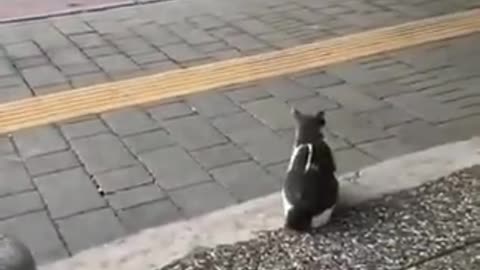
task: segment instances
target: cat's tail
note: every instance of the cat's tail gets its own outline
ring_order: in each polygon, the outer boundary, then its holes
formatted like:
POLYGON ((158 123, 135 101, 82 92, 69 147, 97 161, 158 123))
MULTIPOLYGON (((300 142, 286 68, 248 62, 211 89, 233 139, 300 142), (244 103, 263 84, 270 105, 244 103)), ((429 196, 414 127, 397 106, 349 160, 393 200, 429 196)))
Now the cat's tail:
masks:
POLYGON ((286 221, 285 226, 288 230, 289 229, 302 232, 310 229, 311 225, 312 216, 309 211, 303 210, 305 209, 293 207, 288 213, 286 217, 286 221))

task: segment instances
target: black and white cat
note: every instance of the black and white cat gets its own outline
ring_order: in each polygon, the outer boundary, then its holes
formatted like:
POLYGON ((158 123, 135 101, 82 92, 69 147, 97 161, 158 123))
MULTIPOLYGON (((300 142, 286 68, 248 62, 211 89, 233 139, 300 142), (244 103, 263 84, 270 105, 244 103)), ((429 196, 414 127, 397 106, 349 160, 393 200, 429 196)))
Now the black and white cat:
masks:
POLYGON ((338 182, 335 175, 336 167, 332 152, 330 148, 325 141, 322 130, 326 123, 324 113, 320 112, 315 115, 306 115, 295 109, 291 110, 296 123, 295 132, 295 139, 292 153, 287 170, 287 175, 282 190, 282 197, 284 210, 284 214, 286 219, 285 224, 287 228, 299 231, 304 231, 324 225, 329 221, 337 201, 338 195, 338 182))

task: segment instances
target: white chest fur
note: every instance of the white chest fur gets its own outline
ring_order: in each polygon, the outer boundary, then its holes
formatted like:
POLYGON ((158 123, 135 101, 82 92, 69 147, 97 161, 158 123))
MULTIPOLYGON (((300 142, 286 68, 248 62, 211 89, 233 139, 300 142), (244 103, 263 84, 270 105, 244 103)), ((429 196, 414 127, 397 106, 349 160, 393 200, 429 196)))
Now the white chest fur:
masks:
POLYGON ((293 206, 288 200, 286 196, 285 191, 283 188, 281 192, 283 208, 284 212, 284 217, 286 218, 288 213, 292 208, 293 206))
POLYGON ((313 228, 317 228, 322 226, 328 223, 331 217, 333 210, 335 206, 332 206, 332 207, 325 210, 321 213, 313 218, 311 224, 311 225, 313 228))

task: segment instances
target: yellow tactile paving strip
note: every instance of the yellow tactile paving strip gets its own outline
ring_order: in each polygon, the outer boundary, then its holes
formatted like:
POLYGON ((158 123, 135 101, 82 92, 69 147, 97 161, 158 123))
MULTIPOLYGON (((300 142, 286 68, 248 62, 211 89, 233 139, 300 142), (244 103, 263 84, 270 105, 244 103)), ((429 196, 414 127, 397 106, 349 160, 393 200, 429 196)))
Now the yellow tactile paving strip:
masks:
POLYGON ((26 128, 65 120, 90 114, 101 113, 113 109, 142 104, 182 95, 190 94, 235 84, 298 72, 388 51, 405 48, 429 42, 466 35, 480 30, 480 9, 468 11, 420 20, 390 27, 382 28, 273 52, 208 64, 187 69, 171 71, 159 74, 103 84, 0 104, 0 133, 6 133, 26 128))

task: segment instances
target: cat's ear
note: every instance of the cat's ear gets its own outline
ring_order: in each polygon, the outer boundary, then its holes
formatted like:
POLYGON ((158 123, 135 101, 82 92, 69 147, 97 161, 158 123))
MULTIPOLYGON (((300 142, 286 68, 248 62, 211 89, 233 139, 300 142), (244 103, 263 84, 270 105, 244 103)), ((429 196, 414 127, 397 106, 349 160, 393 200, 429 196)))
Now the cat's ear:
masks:
POLYGON ((303 117, 304 118, 302 113, 298 110, 296 108, 292 107, 291 109, 291 113, 293 117, 296 121, 301 122, 302 119, 303 121, 303 117))
POLYGON ((316 121, 322 126, 325 125, 326 122, 325 117, 325 113, 323 111, 319 111, 315 116, 316 121))

